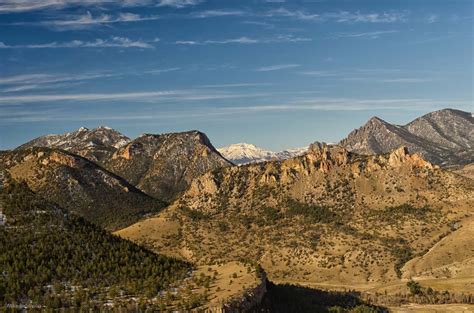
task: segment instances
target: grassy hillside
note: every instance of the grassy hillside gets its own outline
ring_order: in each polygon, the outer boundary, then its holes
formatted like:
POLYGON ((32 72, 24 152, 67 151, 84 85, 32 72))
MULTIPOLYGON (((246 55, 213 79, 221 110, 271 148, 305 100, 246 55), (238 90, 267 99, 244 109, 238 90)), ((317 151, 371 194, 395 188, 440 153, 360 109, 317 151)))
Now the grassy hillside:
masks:
POLYGON ((155 250, 181 256, 202 264, 209 264, 247 258, 262 264, 272 280, 318 287, 367 289, 400 280, 404 264, 412 258, 423 255, 442 238, 456 230, 455 224, 473 215, 474 185, 471 180, 434 167, 415 155, 409 155, 403 148, 388 155, 364 157, 352 154, 340 148, 322 148, 304 156, 280 162, 226 168, 205 174, 195 181, 182 198, 156 217, 147 219, 118 232, 122 236, 144 244, 155 250))

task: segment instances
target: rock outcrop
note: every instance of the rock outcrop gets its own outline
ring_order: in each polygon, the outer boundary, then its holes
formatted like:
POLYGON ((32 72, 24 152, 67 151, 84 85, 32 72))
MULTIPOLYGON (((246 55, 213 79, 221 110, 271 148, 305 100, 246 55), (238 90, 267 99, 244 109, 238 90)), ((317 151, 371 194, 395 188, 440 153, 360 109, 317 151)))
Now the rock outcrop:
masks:
POLYGON ((267 283, 268 283, 266 274, 263 272, 260 278, 260 283, 253 287, 244 291, 243 293, 236 296, 219 306, 214 306, 206 308, 203 312, 210 313, 232 313, 251 312, 261 305, 264 297, 267 291, 267 283))

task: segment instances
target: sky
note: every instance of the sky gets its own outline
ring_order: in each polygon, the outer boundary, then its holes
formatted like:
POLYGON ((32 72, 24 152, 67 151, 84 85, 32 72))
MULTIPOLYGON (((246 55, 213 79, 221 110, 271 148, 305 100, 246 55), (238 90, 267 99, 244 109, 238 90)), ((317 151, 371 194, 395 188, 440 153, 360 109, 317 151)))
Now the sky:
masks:
POLYGON ((245 141, 272 150, 305 146, 314 141, 337 142, 374 115, 392 123, 403 124, 427 112, 449 107, 473 112, 473 30, 474 0, 309 0, 305 1, 275 0, 81 0, 0 0, 0 149, 10 149, 40 135, 72 131, 82 126, 93 128, 103 124, 112 127, 133 138, 143 133, 164 133, 196 129, 205 132, 216 147, 245 141))

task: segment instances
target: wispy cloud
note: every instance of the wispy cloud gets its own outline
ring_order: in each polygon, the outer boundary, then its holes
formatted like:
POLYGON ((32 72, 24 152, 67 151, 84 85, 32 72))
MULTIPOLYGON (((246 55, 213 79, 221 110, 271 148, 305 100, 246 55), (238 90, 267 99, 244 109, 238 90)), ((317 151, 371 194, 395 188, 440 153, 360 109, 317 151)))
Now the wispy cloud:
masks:
POLYGON ((234 16, 240 16, 247 15, 247 13, 241 10, 207 10, 205 11, 194 12, 190 15, 191 17, 200 18, 223 17, 234 16))
POLYGON ((145 71, 144 73, 148 74, 152 74, 157 75, 165 73, 177 71, 181 69, 180 67, 174 67, 172 68, 156 69, 145 71))
POLYGON ((40 89, 43 90, 55 88, 68 87, 90 80, 111 78, 121 76, 121 73, 103 72, 91 72, 87 73, 73 74, 57 73, 53 74, 39 73, 26 74, 7 76, 0 78, 0 87, 3 87, 0 92, 6 93, 27 91, 40 89))
POLYGON ((242 24, 253 25, 259 26, 270 29, 275 28, 275 25, 267 22, 258 21, 254 21, 248 20, 247 21, 243 21, 242 24))
POLYGON ((337 33, 332 37, 338 39, 343 38, 351 38, 372 39, 377 39, 383 36, 391 34, 398 33, 398 31, 396 30, 388 30, 384 31, 375 31, 369 32, 349 33, 337 33))
POLYGON ((21 25, 44 26, 58 30, 83 29, 101 25, 119 23, 125 23, 146 21, 159 19, 158 15, 150 16, 140 16, 142 15, 126 12, 114 16, 109 14, 103 14, 95 16, 88 11, 88 12, 82 15, 69 16, 67 19, 45 20, 37 22, 19 22, 12 25, 21 25))
POLYGON ((454 38, 460 34, 456 32, 444 32, 442 33, 427 33, 423 34, 423 38, 409 42, 407 43, 412 44, 428 44, 437 42, 441 41, 450 40, 454 38))
POLYGON ((433 71, 414 71, 405 69, 387 68, 375 68, 359 69, 332 70, 312 70, 300 71, 299 74, 327 79, 355 82, 384 83, 389 83, 410 84, 430 82, 440 80, 440 73, 433 71))
POLYGON ((0 95, 0 106, 9 106, 27 103, 42 103, 63 102, 70 101, 74 102, 103 101, 129 101, 155 103, 175 101, 175 102, 192 101, 207 101, 229 99, 245 98, 266 97, 270 95, 269 93, 259 93, 237 92, 219 91, 205 92, 199 89, 190 89, 188 90, 147 91, 141 92, 102 93, 75 93, 71 94, 67 93, 59 94, 39 94, 17 95, 0 95))
MULTIPOLYGON (((10 45, 0 42, 0 49, 45 49, 68 48, 131 48, 152 49, 155 47, 148 42, 140 40, 134 40, 124 37, 118 37, 116 36, 109 39, 97 39, 94 41, 88 41, 76 40, 65 42, 53 42, 38 44, 10 45)), ((152 41, 156 43, 156 39, 152 41)))
POLYGON ((278 71, 279 70, 290 69, 300 67, 300 64, 275 64, 277 65, 266 66, 255 69, 255 71, 260 72, 278 71))
POLYGON ((74 94, 43 94, 29 95, 7 96, 0 96, 0 103, 6 104, 31 103, 45 102, 66 101, 82 101, 125 100, 133 99, 137 100, 144 99, 148 99, 151 97, 156 98, 166 96, 174 95, 175 91, 157 91, 155 92, 141 92, 119 93, 112 93, 74 94))
POLYGON ((271 10, 266 13, 266 17, 286 17, 304 21, 318 21, 316 22, 331 21, 341 23, 356 23, 360 22, 365 23, 391 23, 405 21, 408 12, 401 12, 367 13, 343 11, 337 12, 328 12, 319 14, 315 13, 310 13, 303 10, 292 10, 282 7, 277 9, 271 10))
POLYGON ((302 10, 290 10, 282 7, 277 9, 271 10, 265 14, 268 17, 287 17, 294 18, 300 20, 306 20, 317 21, 321 20, 321 15, 317 14, 312 14, 302 10))
POLYGON ((407 12, 373 13, 366 13, 354 12, 343 11, 335 13, 325 13, 323 18, 333 20, 340 23, 355 23, 359 22, 366 23, 387 23, 402 22, 406 20, 408 14, 407 12))
POLYGON ((206 40, 202 41, 192 40, 181 40, 175 41, 175 44, 180 45, 197 45, 220 44, 248 44, 271 43, 299 42, 313 41, 311 38, 303 37, 296 37, 292 35, 279 35, 272 38, 254 38, 243 36, 244 37, 226 39, 218 40, 206 40))
MULTIPOLYGON (((50 8, 59 8, 64 7, 73 3, 72 1, 62 0, 64 1, 52 0, 39 1, 29 0, 22 1, 14 0, 4 0, 0 2, 0 12, 6 13, 15 12, 24 12, 29 11, 40 10, 50 8)), ((92 2, 87 4, 92 5, 92 2)))
MULTIPOLYGON (((431 110, 443 108, 448 104, 460 107, 469 107, 473 102, 455 99, 405 98, 378 98, 374 99, 354 98, 335 98, 309 97, 303 101, 228 107, 216 106, 201 107, 201 106, 177 109, 173 111, 159 111, 154 107, 148 110, 144 109, 139 112, 135 111, 113 114, 93 113, 87 112, 71 114, 68 110, 52 108, 45 109, 33 107, 29 109, 22 107, 20 111, 14 107, 0 105, 0 120, 7 122, 31 122, 60 120, 69 121, 120 120, 124 121, 131 120, 169 120, 175 118, 191 118, 215 116, 235 116, 235 114, 254 114, 258 112, 287 111, 337 111, 346 112, 357 111, 390 110, 405 111, 418 110, 431 110)), ((159 95, 159 99, 164 98, 159 95)), ((128 96, 124 98, 129 100, 128 96)))
POLYGON ((251 87, 270 86, 273 84, 267 83, 235 83, 233 84, 219 84, 203 85, 199 87, 204 88, 232 88, 251 87))
POLYGON ((188 40, 179 40, 174 42, 177 45, 197 45, 202 44, 202 43, 198 41, 188 40))
POLYGON ((447 102, 451 105, 466 106, 470 105, 471 101, 455 100, 441 100, 417 98, 370 99, 352 98, 309 98, 303 101, 296 102, 273 104, 242 106, 237 106, 222 108, 221 111, 226 111, 230 114, 241 113, 252 113, 262 111, 350 111, 358 111, 379 109, 384 110, 418 110, 423 109, 430 110, 434 108, 444 108, 447 102))
POLYGON ((332 77, 341 75, 340 73, 336 71, 318 70, 306 70, 308 71, 303 71, 299 72, 300 74, 317 77, 332 77))
POLYGON ((381 82, 390 83, 420 83, 431 82, 435 80, 432 78, 394 78, 392 79, 385 79, 381 80, 381 82))
POLYGON ((133 76, 145 74, 158 75, 181 70, 181 67, 160 68, 137 72, 135 71, 98 71, 78 73, 31 73, 0 77, 0 93, 9 93, 36 90, 48 90, 57 89, 79 85, 94 80, 103 80, 121 78, 128 76, 133 76))
POLYGON ((189 6, 194 6, 198 4, 203 2, 203 0, 160 0, 158 4, 158 6, 168 6, 178 8, 183 8, 189 6))
POLYGON ((152 6, 182 8, 189 6, 194 6, 204 1, 202 0, 123 0, 119 0, 115 1, 109 0, 2 0, 0 3, 0 13, 16 13, 52 9, 62 9, 68 7, 91 7, 104 6, 123 7, 146 6, 152 6))
POLYGON ((229 39, 219 40, 207 40, 202 43, 207 44, 235 44, 233 43, 240 44, 250 44, 259 43, 260 41, 259 39, 255 39, 247 37, 242 37, 229 39))

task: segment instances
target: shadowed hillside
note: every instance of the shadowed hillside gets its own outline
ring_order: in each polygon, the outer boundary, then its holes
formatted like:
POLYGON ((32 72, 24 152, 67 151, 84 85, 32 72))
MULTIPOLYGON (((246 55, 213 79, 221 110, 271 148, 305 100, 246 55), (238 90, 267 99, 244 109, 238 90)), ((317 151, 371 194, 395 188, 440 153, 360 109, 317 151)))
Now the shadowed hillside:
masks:
POLYGON ((97 310, 109 300, 119 306, 136 305, 138 301, 129 301, 133 297, 151 297, 185 277, 192 266, 187 263, 155 254, 130 242, 114 236, 81 218, 44 199, 30 190, 24 183, 20 184, 13 181, 6 181, 4 186, 0 188, 0 206, 7 219, 5 225, 0 226, 1 257, 0 262, 2 273, 0 280, 0 304, 3 308, 7 304, 14 307, 21 304, 31 305, 35 308, 47 307, 51 309, 72 308, 87 310, 92 309, 97 310))
POLYGON ((105 164, 106 168, 128 180, 133 185, 155 198, 168 200, 173 199, 190 186, 192 180, 208 171, 232 165, 231 163, 222 157, 218 151, 214 148, 205 134, 197 131, 158 135, 146 134, 139 137, 117 150, 105 164))
POLYGON ((152 198, 134 187, 122 178, 115 175, 86 159, 64 151, 45 148, 32 148, 24 150, 17 150, 0 153, 0 170, 6 170, 17 182, 26 182, 29 188, 43 197, 75 213, 96 224, 110 229, 114 229, 128 225, 134 222, 146 213, 156 212, 165 206, 163 202, 152 198))

